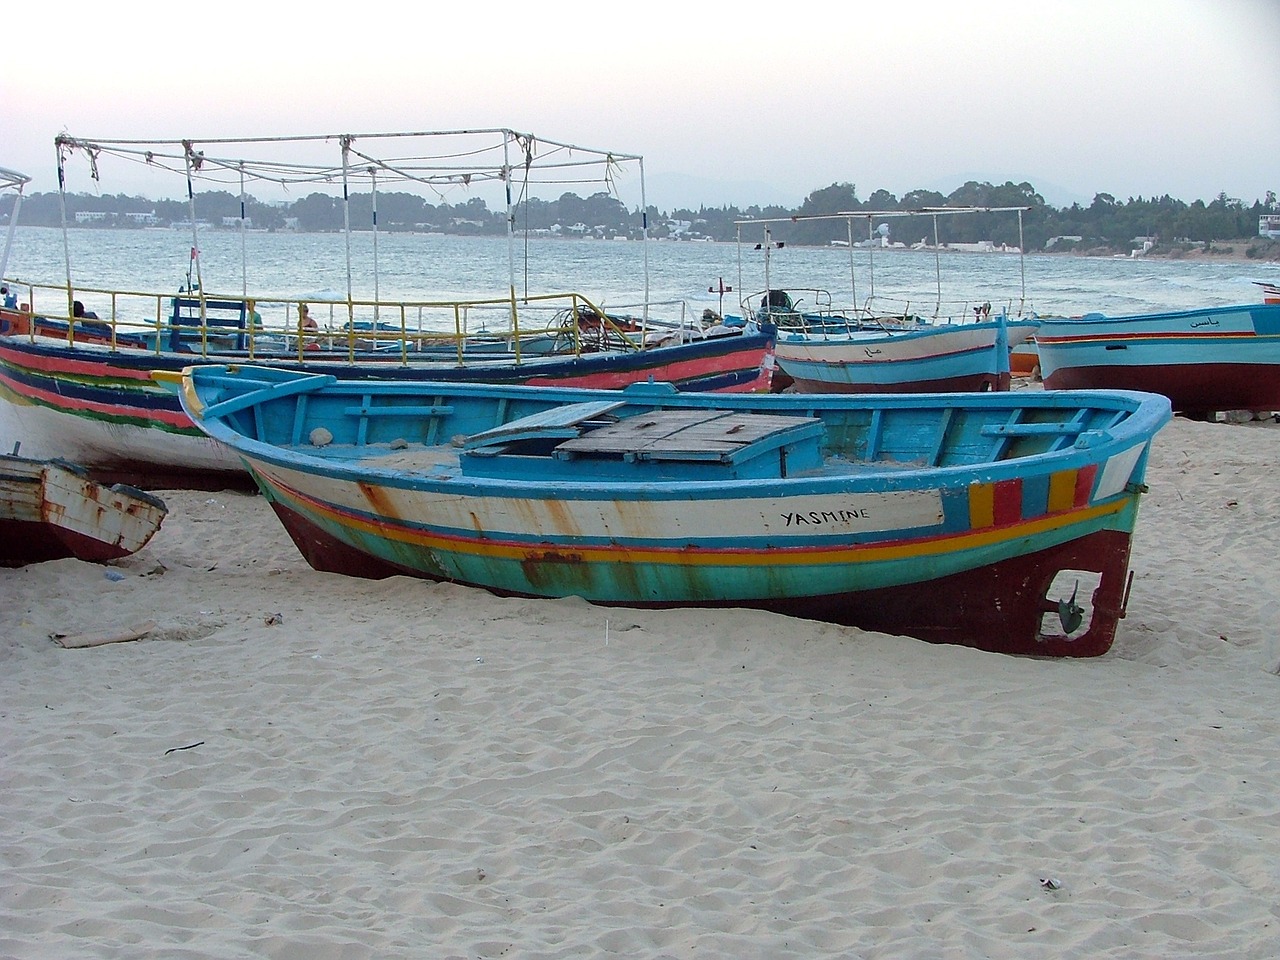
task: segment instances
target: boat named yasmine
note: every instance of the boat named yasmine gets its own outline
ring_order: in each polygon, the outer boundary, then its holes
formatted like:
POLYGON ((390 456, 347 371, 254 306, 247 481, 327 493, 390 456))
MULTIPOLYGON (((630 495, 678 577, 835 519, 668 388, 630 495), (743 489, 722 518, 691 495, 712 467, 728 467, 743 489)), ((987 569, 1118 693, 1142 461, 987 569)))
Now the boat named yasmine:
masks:
POLYGON ((1117 392, 882 395, 715 395, 680 393, 668 384, 637 384, 616 392, 468 384, 345 381, 266 368, 210 366, 187 368, 178 386, 187 414, 213 439, 239 454, 307 561, 316 569, 367 577, 407 574, 529 597, 581 596, 594 603, 632 606, 745 606, 1008 653, 1092 657, 1110 648, 1127 594, 1129 552, 1151 439, 1171 413, 1163 396, 1117 392))

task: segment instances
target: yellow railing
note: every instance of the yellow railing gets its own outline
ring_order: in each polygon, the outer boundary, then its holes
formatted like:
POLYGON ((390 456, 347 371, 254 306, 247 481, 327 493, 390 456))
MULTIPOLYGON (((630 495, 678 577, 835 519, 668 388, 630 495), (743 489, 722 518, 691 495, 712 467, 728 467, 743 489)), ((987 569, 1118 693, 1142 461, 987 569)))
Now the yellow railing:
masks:
POLYGON ((165 293, 81 287, 13 281, 8 284, 20 301, 32 335, 65 337, 68 343, 90 341, 118 349, 143 349, 159 354, 180 341, 182 351, 200 355, 295 356, 300 362, 320 352, 330 358, 344 353, 350 362, 372 355, 401 361, 456 357, 456 363, 502 357, 520 359, 528 353, 573 353, 644 348, 639 329, 612 317, 581 293, 438 300, 303 300, 286 296, 226 294, 208 291, 165 293))

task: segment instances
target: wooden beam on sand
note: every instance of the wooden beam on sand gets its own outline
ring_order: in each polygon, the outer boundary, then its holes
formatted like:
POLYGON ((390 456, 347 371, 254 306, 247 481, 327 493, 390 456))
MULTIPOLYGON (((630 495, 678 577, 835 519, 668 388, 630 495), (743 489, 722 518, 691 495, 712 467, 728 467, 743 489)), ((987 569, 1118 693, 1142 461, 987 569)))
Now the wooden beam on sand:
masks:
POLYGON ((83 648, 94 647, 114 643, 131 641, 141 639, 155 630, 157 625, 154 620, 150 620, 136 627, 112 634, 81 634, 73 635, 51 634, 49 638, 64 648, 83 648))

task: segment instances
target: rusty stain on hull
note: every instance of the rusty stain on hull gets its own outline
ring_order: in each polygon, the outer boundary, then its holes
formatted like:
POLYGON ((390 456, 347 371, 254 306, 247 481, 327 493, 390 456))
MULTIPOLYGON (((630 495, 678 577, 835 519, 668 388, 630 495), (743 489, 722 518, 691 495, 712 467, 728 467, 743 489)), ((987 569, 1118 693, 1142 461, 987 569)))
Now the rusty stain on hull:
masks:
POLYGON ((71 557, 92 562, 104 562, 133 554, 147 544, 168 512, 163 502, 155 497, 133 488, 118 485, 107 487, 91 479, 83 469, 62 461, 38 461, 11 455, 0 456, 0 566, 13 566, 71 557))
POLYGON ((589 575, 589 568, 582 564, 582 555, 554 550, 548 550, 531 554, 520 562, 521 568, 530 583, 541 589, 560 586, 567 580, 580 580, 583 574, 589 575), (566 572, 572 575, 565 578, 566 572))
MULTIPOLYGON (((664 608, 679 607, 749 607, 809 619, 824 620, 892 634, 903 634, 934 642, 960 644, 991 652, 1052 657, 1096 657, 1110 650, 1124 607, 1131 536, 1123 531, 1101 530, 1080 539, 971 570, 904 585, 839 593, 734 601, 719 600, 710 588, 704 599, 675 602, 633 600, 599 605, 664 608), (1058 572, 1089 569, 1101 575, 1099 584, 1088 599, 1093 611, 1087 629, 1077 636, 1053 636, 1042 631, 1042 619, 1056 608, 1057 597, 1046 596, 1058 572)), ((315 526, 310 520, 275 501, 273 507, 310 564, 317 569, 373 579, 402 574, 435 580, 458 580, 364 555, 315 526)), ((556 575, 587 576, 591 568, 572 552, 546 550, 532 554, 523 562, 531 583, 535 574, 566 595, 573 594, 556 575)), ((541 594, 493 589, 497 596, 537 596, 541 594)), ((614 577, 630 569, 626 563, 617 563, 610 572, 614 577)))

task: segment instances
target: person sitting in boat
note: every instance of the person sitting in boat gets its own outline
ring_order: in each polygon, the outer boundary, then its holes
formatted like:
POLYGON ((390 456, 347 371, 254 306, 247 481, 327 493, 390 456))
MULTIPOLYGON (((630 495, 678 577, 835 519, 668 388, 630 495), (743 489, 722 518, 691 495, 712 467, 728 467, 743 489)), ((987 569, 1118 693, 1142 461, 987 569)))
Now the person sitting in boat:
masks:
POLYGON ((763 313, 776 311, 789 312, 794 311, 794 305, 791 297, 786 291, 773 289, 767 292, 762 298, 760 306, 763 313))
POLYGON ((74 300, 72 305, 73 323, 75 330, 105 338, 109 338, 113 335, 111 325, 100 320, 95 312, 86 310, 82 302, 78 300, 74 300))
POLYGON ((305 343, 305 349, 312 350, 318 350, 320 346, 316 338, 318 331, 318 325, 315 319, 310 315, 308 305, 303 303, 299 305, 299 322, 301 335, 305 343))
POLYGON ((0 295, 3 299, 3 307, 9 309, 15 309, 17 306, 17 299, 16 295, 11 293, 7 285, 0 287, 0 295))

